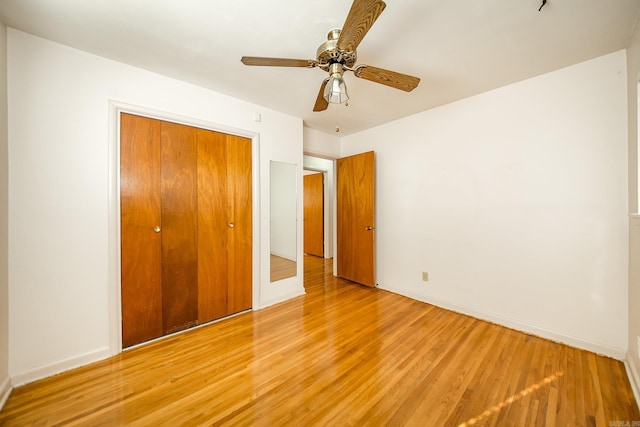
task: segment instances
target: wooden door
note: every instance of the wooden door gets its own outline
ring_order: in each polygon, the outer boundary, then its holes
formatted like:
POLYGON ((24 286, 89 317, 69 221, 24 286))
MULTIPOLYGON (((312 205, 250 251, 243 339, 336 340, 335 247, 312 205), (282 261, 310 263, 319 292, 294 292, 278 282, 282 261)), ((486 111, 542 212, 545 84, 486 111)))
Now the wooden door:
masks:
POLYGON ((228 294, 228 264, 227 260, 228 242, 228 229, 227 160, 227 135, 215 132, 199 129, 197 134, 198 156, 198 294, 198 319, 200 324, 230 314, 227 304, 228 294))
POLYGON ((123 348, 250 308, 252 301, 252 161, 251 140, 187 126, 126 114, 121 114, 121 281, 123 348))
POLYGON ((188 328, 197 324, 198 316, 198 278, 197 271, 198 259, 197 241, 198 212, 196 163, 197 157, 196 128, 166 122, 161 122, 161 168, 162 184, 161 217, 162 261, 163 325, 164 334, 188 328))
POLYGON ((160 121, 148 119, 123 113, 121 119, 120 163, 121 179, 121 265, 122 335, 123 348, 163 335, 162 306, 161 235, 153 229, 161 225, 161 216, 160 121))
POLYGON ((229 283, 228 308, 231 314, 251 308, 252 304, 252 208, 252 176, 251 171, 252 159, 251 140, 237 136, 227 135, 227 144, 228 210, 228 232, 229 245, 228 258, 229 272, 228 279, 229 283))
POLYGON ((252 156, 250 139, 199 129, 197 134, 198 158, 198 321, 202 323, 251 308, 252 300, 252 156))
POLYGON ((336 195, 337 223, 337 276, 372 287, 376 285, 375 278, 375 225, 374 216, 375 176, 374 151, 343 158, 336 160, 337 170, 336 195))
POLYGON ((308 254, 323 257, 324 255, 324 177, 322 173, 317 173, 304 176, 304 184, 303 188, 304 196, 304 252, 308 254))

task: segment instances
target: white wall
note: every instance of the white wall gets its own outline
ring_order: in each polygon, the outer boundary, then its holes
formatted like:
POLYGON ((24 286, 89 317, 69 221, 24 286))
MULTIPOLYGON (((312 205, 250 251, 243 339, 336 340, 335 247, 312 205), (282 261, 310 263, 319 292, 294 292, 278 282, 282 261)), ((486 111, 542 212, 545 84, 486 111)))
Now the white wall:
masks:
POLYGON ((304 153, 311 156, 330 159, 334 159, 340 157, 340 144, 341 138, 337 135, 329 134, 316 130, 305 127, 303 128, 304 142, 304 153))
MULTIPOLYGON (((220 125, 221 130, 232 129, 254 137, 254 185, 258 186, 254 203, 254 308, 304 293, 301 275, 277 286, 269 284, 269 160, 302 164, 302 120, 178 81, 76 50, 14 30, 8 30, 9 190, 9 296, 11 303, 9 323, 9 372, 15 384, 23 383, 118 352, 119 304, 113 304, 118 287, 117 227, 117 162, 114 155, 117 137, 117 118, 112 101, 141 108, 171 118, 178 117, 189 123, 220 125), (261 113, 261 123, 253 120, 253 113, 261 113)), ((302 196, 297 200, 301 212, 302 196)), ((303 183, 299 172, 298 185, 303 183)))
POLYGON ((8 313, 9 309, 8 298, 8 151, 7 128, 7 57, 6 53, 7 39, 6 26, 0 21, 0 410, 4 404, 11 389, 11 384, 9 376, 9 340, 8 313))
POLYGON ((377 278, 381 287, 422 300, 622 359, 627 349, 628 266, 627 103, 625 51, 621 51, 342 138, 342 155, 376 150, 376 204, 377 278), (429 282, 421 282, 422 271, 429 272, 429 282))
MULTIPOLYGON (((630 376, 637 399, 640 403, 640 359, 638 342, 640 335, 640 216, 630 217, 629 234, 629 292, 628 296, 629 316, 628 326, 629 332, 629 348, 627 354, 627 365, 630 371, 630 376)), ((628 99, 629 113, 628 117, 629 141, 629 196, 630 212, 636 213, 640 212, 638 205, 638 154, 638 104, 639 100, 637 88, 640 77, 640 26, 637 26, 627 53, 628 99)))

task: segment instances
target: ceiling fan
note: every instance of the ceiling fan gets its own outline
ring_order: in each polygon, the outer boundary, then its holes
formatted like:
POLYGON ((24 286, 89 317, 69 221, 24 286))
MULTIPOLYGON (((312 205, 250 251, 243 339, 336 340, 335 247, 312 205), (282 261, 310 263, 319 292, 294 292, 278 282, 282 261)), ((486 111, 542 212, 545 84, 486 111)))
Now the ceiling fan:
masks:
POLYGON ((356 77, 378 83, 409 92, 419 85, 420 79, 416 77, 363 64, 354 67, 357 59, 356 49, 364 37, 387 5, 381 0, 354 0, 342 29, 334 29, 328 33, 328 40, 317 49, 315 60, 243 56, 241 60, 243 64, 251 66, 270 66, 319 68, 329 73, 329 77, 322 82, 314 107, 312 111, 323 111, 327 109, 330 102, 340 104, 346 102, 349 98, 343 77, 344 71, 352 71, 356 77))

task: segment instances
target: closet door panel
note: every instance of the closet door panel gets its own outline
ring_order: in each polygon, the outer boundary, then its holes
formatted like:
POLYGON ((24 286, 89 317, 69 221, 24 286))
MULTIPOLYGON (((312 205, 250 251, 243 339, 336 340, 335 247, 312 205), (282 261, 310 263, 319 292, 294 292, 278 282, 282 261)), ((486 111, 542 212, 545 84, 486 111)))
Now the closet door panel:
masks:
POLYGON ((252 141, 248 139, 132 115, 121 114, 121 223, 123 348, 251 308, 252 298, 252 141))
POLYGON ((221 133, 206 130, 198 129, 197 134, 198 228, 198 319, 200 324, 229 314, 227 303, 228 272, 227 261, 229 219, 227 213, 228 200, 227 196, 226 135, 221 133))
POLYGON ((161 336, 163 332, 162 315, 161 249, 161 237, 153 228, 160 225, 161 200, 160 185, 160 121, 127 114, 121 114, 120 164, 121 194, 121 272, 122 346, 126 347, 161 336))
POLYGON ((228 256, 229 274, 229 290, 228 301, 230 314, 251 308, 252 304, 252 185, 252 160, 251 139, 227 135, 227 168, 229 201, 228 206, 230 221, 234 226, 229 229, 229 252, 228 256))
POLYGON ((162 312, 165 334, 186 328, 197 324, 198 315, 197 262, 197 172, 196 168, 197 160, 196 129, 176 124, 163 122, 161 127, 162 201, 162 275, 163 305, 162 312))

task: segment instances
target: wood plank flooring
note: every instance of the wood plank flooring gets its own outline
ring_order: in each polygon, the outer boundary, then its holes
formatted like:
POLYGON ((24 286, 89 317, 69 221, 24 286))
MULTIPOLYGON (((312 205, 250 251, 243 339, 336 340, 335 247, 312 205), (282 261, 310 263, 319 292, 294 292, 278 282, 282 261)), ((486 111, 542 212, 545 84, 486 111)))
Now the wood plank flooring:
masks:
POLYGON ((0 415, 0 426, 47 425, 137 425, 342 426, 349 425, 440 426, 613 426, 640 421, 639 413, 622 364, 617 361, 467 317, 394 294, 349 283, 331 276, 331 261, 313 257, 305 257, 305 283, 308 295, 259 311, 247 313, 124 352, 115 357, 15 389, 0 415))
POLYGON ((273 282, 287 278, 291 277, 296 276, 297 272, 297 262, 281 257, 271 254, 270 257, 270 281, 273 282))

